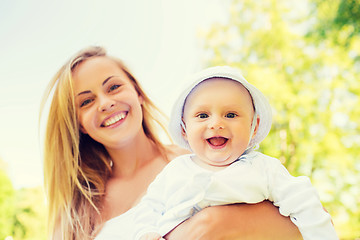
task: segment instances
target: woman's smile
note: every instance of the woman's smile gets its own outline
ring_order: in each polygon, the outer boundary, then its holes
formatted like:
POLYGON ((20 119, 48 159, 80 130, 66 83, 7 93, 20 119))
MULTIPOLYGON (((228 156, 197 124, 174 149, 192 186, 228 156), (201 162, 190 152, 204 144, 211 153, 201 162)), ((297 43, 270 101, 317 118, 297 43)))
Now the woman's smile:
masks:
POLYGON ((114 114, 111 116, 105 119, 101 125, 101 127, 110 127, 116 125, 114 124, 118 125, 117 123, 123 122, 121 120, 125 119, 128 113, 127 111, 122 111, 122 112, 114 114))

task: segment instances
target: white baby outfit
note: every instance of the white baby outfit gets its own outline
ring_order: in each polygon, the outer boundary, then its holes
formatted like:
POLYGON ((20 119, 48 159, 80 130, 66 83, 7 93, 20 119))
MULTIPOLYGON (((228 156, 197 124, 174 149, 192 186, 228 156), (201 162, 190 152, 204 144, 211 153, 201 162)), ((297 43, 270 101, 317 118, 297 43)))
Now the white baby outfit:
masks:
POLYGON ((329 214, 324 211, 315 188, 311 184, 309 178, 304 176, 298 177, 292 177, 279 160, 254 151, 241 157, 227 168, 214 172, 198 166, 191 158, 192 154, 181 156, 171 161, 150 185, 147 193, 137 207, 138 214, 134 218, 134 226, 136 230, 136 239, 148 232, 157 232, 163 236, 179 224, 190 217, 195 213, 206 207, 211 206, 235 203, 257 203, 267 199, 271 201, 278 207, 281 214, 290 217, 292 221, 299 229, 304 239, 329 240, 338 239, 329 214))

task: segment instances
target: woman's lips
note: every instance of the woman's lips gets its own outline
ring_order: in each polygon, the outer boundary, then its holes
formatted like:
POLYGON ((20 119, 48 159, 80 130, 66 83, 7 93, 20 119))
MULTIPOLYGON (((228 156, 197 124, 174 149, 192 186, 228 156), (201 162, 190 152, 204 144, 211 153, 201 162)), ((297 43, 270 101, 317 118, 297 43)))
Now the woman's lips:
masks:
POLYGON ((120 121, 126 117, 127 113, 126 111, 122 112, 121 112, 110 117, 103 121, 103 124, 102 122, 101 127, 108 127, 113 125, 120 121))
POLYGON ((220 148, 226 145, 226 144, 228 140, 227 138, 223 137, 210 137, 212 138, 208 138, 207 141, 211 147, 216 148, 220 148))

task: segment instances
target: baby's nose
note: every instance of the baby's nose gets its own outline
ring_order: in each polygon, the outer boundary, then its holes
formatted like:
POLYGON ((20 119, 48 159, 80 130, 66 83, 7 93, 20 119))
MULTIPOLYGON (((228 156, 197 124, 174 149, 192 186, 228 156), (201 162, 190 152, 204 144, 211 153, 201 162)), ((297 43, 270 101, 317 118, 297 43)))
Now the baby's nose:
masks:
POLYGON ((212 129, 222 129, 224 128, 224 124, 221 117, 217 116, 212 116, 212 118, 209 123, 209 128, 212 129))

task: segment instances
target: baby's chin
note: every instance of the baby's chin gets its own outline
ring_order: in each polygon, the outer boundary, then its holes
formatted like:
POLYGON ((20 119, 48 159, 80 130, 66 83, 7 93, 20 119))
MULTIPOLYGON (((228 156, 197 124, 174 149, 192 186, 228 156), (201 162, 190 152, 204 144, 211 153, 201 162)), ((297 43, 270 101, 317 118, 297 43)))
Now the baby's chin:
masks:
POLYGON ((203 159, 204 163, 205 163, 211 166, 216 167, 226 167, 230 165, 237 160, 237 157, 231 157, 229 158, 211 158, 203 159))
POLYGON ((232 160, 222 161, 212 161, 210 162, 209 160, 208 164, 215 167, 226 167, 230 165, 234 162, 235 162, 236 159, 232 160))

